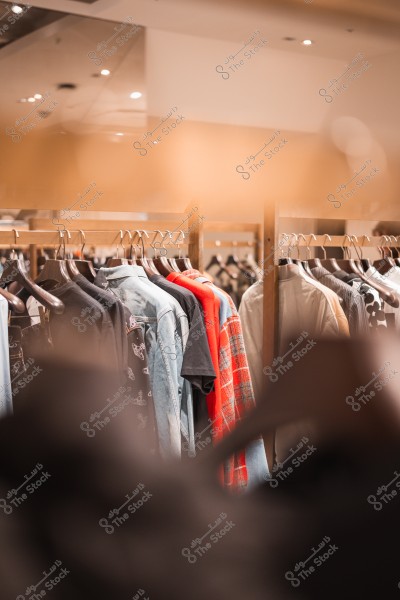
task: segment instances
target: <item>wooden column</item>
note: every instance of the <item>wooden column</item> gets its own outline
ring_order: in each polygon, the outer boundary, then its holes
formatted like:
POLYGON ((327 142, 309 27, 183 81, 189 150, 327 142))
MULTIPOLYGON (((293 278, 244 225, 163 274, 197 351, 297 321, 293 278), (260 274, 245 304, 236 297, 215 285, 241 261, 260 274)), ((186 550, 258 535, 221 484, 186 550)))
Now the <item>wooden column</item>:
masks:
POLYGON ((30 246, 29 244, 30 265, 30 275, 33 280, 37 277, 37 258, 38 254, 37 249, 37 245, 33 244, 31 244, 30 246))
MULTIPOLYGON (((275 203, 266 203, 264 213, 264 258, 262 263, 262 268, 264 272, 263 285, 263 366, 267 366, 272 365, 273 360, 278 354, 278 331, 279 319, 278 276, 278 268, 274 266, 277 235, 277 216, 275 207, 275 203)), ((274 446, 275 436, 274 434, 264 439, 269 467, 272 468, 275 461, 275 455, 274 446)), ((268 398, 267 393, 263 393, 264 402, 268 402, 268 398)))
POLYGON ((200 271, 204 271, 204 261, 203 257, 204 241, 204 236, 203 215, 201 214, 200 205, 193 203, 187 207, 186 212, 189 216, 187 229, 189 232, 188 252, 191 263, 194 269, 198 269, 200 271))
POLYGON ((263 227, 260 223, 260 225, 257 225, 256 230, 254 234, 254 241, 255 245, 254 250, 254 258, 257 264, 259 264, 262 259, 262 249, 261 245, 263 240, 263 227))

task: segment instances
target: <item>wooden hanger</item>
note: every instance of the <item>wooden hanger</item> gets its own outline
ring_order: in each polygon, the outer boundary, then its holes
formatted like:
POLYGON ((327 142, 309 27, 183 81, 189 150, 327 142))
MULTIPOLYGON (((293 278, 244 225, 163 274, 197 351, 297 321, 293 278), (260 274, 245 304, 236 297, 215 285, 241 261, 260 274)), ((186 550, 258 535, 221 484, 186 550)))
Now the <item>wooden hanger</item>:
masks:
POLYGON ((24 302, 17 296, 1 288, 0 289, 0 294, 8 303, 9 308, 14 312, 21 314, 25 312, 26 308, 24 302))
MULTIPOLYGON (((18 258, 10 259, 7 262, 0 279, 0 286, 5 286, 12 282, 17 282, 39 302, 54 313, 58 314, 62 314, 65 308, 63 302, 48 292, 39 287, 35 282, 28 277, 24 266, 18 258)), ((13 229, 16 241, 19 236, 19 233, 13 229)))
MULTIPOLYGON (((79 274, 83 275, 87 280, 93 283, 96 277, 96 272, 94 269, 92 261, 83 259, 84 253, 83 255, 83 250, 85 246, 86 240, 84 232, 81 230, 79 230, 81 237, 82 242, 82 246, 80 251, 81 259, 76 259, 73 261, 76 268, 79 274)), ((68 267, 68 261, 67 263, 67 269, 68 267)))
MULTIPOLYGON (((363 271, 360 265, 351 256, 349 251, 349 247, 342 246, 343 255, 343 259, 338 259, 337 262, 341 270, 345 271, 347 273, 354 273, 359 277, 363 277, 363 271), (346 259, 346 252, 348 253, 348 257, 346 259)), ((356 236, 350 236, 347 234, 344 235, 344 243, 348 237, 351 245, 352 243, 358 255, 357 247, 353 240, 355 240, 358 246, 358 240, 356 236)), ((361 256, 358 257, 361 258, 361 256)))
MULTIPOLYGON (((335 258, 327 258, 326 253, 325 246, 321 246, 322 249, 324 253, 324 257, 321 261, 322 266, 327 270, 332 273, 335 271, 340 270, 340 268, 335 258)), ((330 236, 329 234, 325 234, 325 241, 328 237, 330 242, 331 241, 332 241, 330 236)))
POLYGON ((173 259, 173 262, 171 262, 171 266, 179 272, 183 272, 187 270, 194 270, 190 260, 188 256, 184 257, 181 257, 181 245, 184 243, 185 235, 182 229, 181 231, 180 229, 179 234, 174 243, 178 248, 178 254, 179 254, 178 258, 173 259))
POLYGON ((154 265, 152 267, 145 256, 145 249, 144 240, 143 236, 145 236, 149 239, 148 233, 144 230, 136 230, 135 232, 138 236, 141 243, 141 257, 136 258, 136 264, 142 267, 148 277, 150 277, 155 274, 159 274, 154 265))
POLYGON ((120 244, 118 245, 117 243, 117 257, 115 258, 109 258, 106 265, 107 268, 112 267, 118 266, 125 265, 129 264, 127 259, 125 257, 125 248, 123 244, 123 240, 125 235, 121 229, 120 231, 120 244), (121 245, 123 253, 123 257, 119 259, 119 246, 120 245, 121 245))
MULTIPOLYGON (((294 262, 291 256, 293 246, 293 242, 289 242, 288 248, 287 251, 287 256, 283 258, 283 248, 280 249, 281 255, 278 259, 278 266, 282 266, 290 264, 294 264, 294 262)), ((288 239, 290 239, 290 237, 294 238, 296 240, 298 239, 296 234, 292 233, 293 234, 282 234, 288 239)))
MULTIPOLYGON (((386 246, 389 251, 391 255, 390 257, 384 255, 384 247, 378 248, 381 253, 381 259, 374 261, 373 265, 378 271, 382 276, 393 268, 397 266, 393 258, 393 254, 390 246, 386 246)), ((391 240, 389 236, 384 235, 381 237, 386 239, 384 240, 390 243, 391 240)), ((395 236, 393 236, 395 239, 396 240, 395 236)))
MULTIPOLYGON (((167 257, 159 255, 158 257, 154 256, 153 263, 158 272, 162 275, 166 277, 173 272, 172 268, 167 257)), ((167 251, 164 245, 164 240, 167 235, 171 238, 172 234, 168 231, 164 236, 160 230, 156 230, 155 235, 151 244, 150 244, 153 248, 156 255, 156 250, 155 241, 159 233, 162 239, 160 243, 161 243, 160 252, 161 254, 161 250, 165 250, 166 253, 167 251)))
POLYGON ((65 245, 64 230, 59 230, 60 238, 60 245, 56 252, 56 259, 47 259, 42 270, 36 279, 34 283, 44 283, 54 285, 54 287, 65 284, 67 282, 71 281, 67 268, 65 258, 65 245), (63 246, 63 259, 57 259, 58 254, 62 244, 63 246))
MULTIPOLYGON (((386 302, 392 307, 397 308, 400 306, 399 300, 396 295, 392 292, 381 286, 379 281, 370 276, 366 276, 365 272, 372 266, 371 261, 362 257, 362 244, 360 247, 361 253, 361 257, 358 261, 362 270, 361 279, 366 283, 378 291, 382 299, 386 302)), ((370 242, 369 236, 363 235, 364 242, 366 238, 370 242)))
POLYGON ((309 277, 314 280, 317 280, 310 268, 308 261, 311 256, 311 251, 309 245, 307 245, 307 241, 304 235, 302 234, 298 234, 297 238, 297 242, 296 246, 298 254, 298 259, 293 261, 296 265, 297 263, 309 277), (300 254, 299 239, 303 238, 306 243, 306 247, 308 255, 310 256, 305 260, 300 260, 300 254))

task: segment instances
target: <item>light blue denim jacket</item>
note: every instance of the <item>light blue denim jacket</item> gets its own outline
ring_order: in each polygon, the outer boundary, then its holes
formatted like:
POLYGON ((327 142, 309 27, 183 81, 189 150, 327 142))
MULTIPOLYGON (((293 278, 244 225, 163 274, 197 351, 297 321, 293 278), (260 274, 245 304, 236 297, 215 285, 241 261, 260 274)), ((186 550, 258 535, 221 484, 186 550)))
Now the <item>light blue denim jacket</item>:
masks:
POLYGON ((188 442, 190 448, 194 448, 193 404, 190 384, 180 376, 183 358, 183 351, 188 328, 187 317, 177 301, 153 283, 149 281, 143 268, 135 265, 123 265, 115 267, 100 269, 107 279, 110 289, 129 309, 137 321, 142 326, 148 357, 148 364, 161 452, 164 457, 181 456, 181 433, 188 442))
POLYGON ((8 305, 6 300, 2 297, 0 297, 0 417, 11 415, 13 412, 11 378, 10 380, 9 353, 8 328, 8 305))

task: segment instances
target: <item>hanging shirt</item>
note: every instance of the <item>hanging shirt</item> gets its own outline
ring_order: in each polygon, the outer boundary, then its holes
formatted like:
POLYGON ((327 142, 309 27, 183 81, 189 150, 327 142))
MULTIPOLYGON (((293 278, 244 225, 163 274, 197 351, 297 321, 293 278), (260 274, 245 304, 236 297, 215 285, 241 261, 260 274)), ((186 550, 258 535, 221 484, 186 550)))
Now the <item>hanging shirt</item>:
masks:
MULTIPOLYGON (((394 294, 395 298, 400 301, 400 286, 398 285, 388 277, 382 276, 372 264, 365 273, 367 280, 373 285, 374 280, 389 293, 394 294)), ((386 310, 385 310, 388 326, 397 330, 400 331, 400 309, 389 305, 386 301, 386 310)))
MULTIPOLYGON (((294 345, 300 342, 299 349, 304 348, 308 342, 324 336, 338 336, 339 326, 328 295, 334 293, 322 286, 304 274, 296 263, 278 267, 279 279, 279 355, 276 359, 278 367, 263 364, 263 286, 259 283, 254 284, 244 293, 239 312, 241 318, 252 378, 256 393, 256 399, 262 398, 265 381, 275 381, 282 371, 278 375, 276 369, 292 360, 292 366, 297 364, 293 355, 294 345), (290 342, 292 349, 287 352, 290 342)), ((303 436, 312 434, 312 426, 306 422, 301 422, 277 429, 275 442, 277 461, 281 464, 287 457, 287 450, 292 444, 296 445, 303 436)))
MULTIPOLYGON (((216 377, 207 340, 203 312, 200 304, 192 292, 168 280, 161 275, 154 275, 149 278, 151 282, 170 294, 178 301, 188 318, 189 328, 188 338, 184 352, 181 375, 190 382, 193 387, 194 411, 194 418, 195 426, 206 412, 206 395, 212 391, 216 377)), ((182 447, 186 450, 186 444, 182 447)))
POLYGON ((99 274, 106 277, 110 289, 129 309, 135 319, 142 327, 148 357, 150 377, 161 453, 163 457, 181 456, 181 433, 191 446, 194 447, 193 409, 188 398, 182 402, 184 383, 180 375, 183 354, 182 345, 185 334, 181 329, 185 315, 170 296, 149 281, 143 268, 136 265, 124 265, 115 267, 100 269, 99 274))
POLYGON ((10 372, 9 352, 8 331, 8 302, 0 295, 0 417, 11 415, 13 411, 12 400, 12 394, 10 372))
POLYGON ((103 288, 90 282, 81 274, 73 276, 73 281, 87 294, 101 304, 109 315, 111 319, 113 327, 116 352, 118 368, 126 372, 128 361, 128 348, 126 330, 126 322, 123 305, 117 298, 111 294, 106 292, 103 288))
POLYGON ((343 271, 335 271, 333 275, 358 291, 363 299, 368 317, 368 322, 370 330, 375 331, 381 329, 386 330, 388 326, 385 311, 385 303, 380 296, 379 292, 370 285, 365 282, 353 272, 349 274, 343 271))
MULTIPOLYGON (((206 324, 206 332, 214 367, 216 374, 214 389, 207 397, 207 404, 213 440, 215 444, 234 428, 237 415, 242 413, 240 404, 236 411, 226 399, 225 382, 228 389, 230 380, 224 381, 224 372, 228 367, 229 345, 226 330, 221 337, 219 319, 220 300, 209 287, 190 278, 180 273, 172 273, 166 278, 192 291, 201 303, 203 308, 206 324), (220 347, 226 358, 226 362, 220 363, 220 347)), ((245 461, 244 452, 241 452, 225 461, 223 473, 223 482, 225 486, 238 489, 247 487, 248 478, 245 461)), ((200 436, 199 442, 203 441, 200 436)), ((196 275, 200 274, 196 270, 196 275)))
POLYGON ((354 289, 338 279, 326 269, 322 267, 316 267, 311 269, 312 273, 318 281, 336 293, 343 300, 343 310, 348 320, 351 335, 363 335, 367 334, 369 327, 367 314, 362 296, 354 289))
MULTIPOLYGON (((230 295, 211 283, 208 279, 202 277, 198 271, 190 270, 183 273, 189 277, 208 286, 220 300, 220 350, 219 361, 221 374, 223 398, 222 402, 231 407, 231 411, 235 414, 234 426, 251 410, 255 407, 255 400, 253 391, 240 318, 233 300, 230 295)), ((237 457, 237 469, 246 468, 247 476, 247 486, 251 487, 265 481, 269 474, 263 438, 258 438, 246 447, 244 455, 239 453, 237 457)))
POLYGON ((201 303, 203 310, 205 322, 205 329, 211 357, 216 377, 214 383, 214 390, 209 393, 207 397, 207 404, 209 417, 214 424, 215 421, 215 429, 218 440, 220 437, 219 432, 222 427, 221 418, 221 386, 219 374, 218 355, 219 323, 219 301, 216 300, 211 290, 205 288, 200 284, 178 273, 171 273, 167 279, 191 291, 201 303))
POLYGON ((342 302, 337 293, 332 290, 307 274, 301 267, 300 269, 300 273, 302 277, 316 288, 320 290, 328 301, 334 314, 338 329, 339 334, 349 337, 350 335, 349 323, 341 305, 342 302))
POLYGON ((295 264, 279 266, 279 336, 281 340, 294 340, 303 331, 307 331, 310 336, 322 337, 332 335, 336 336, 339 332, 339 326, 335 313, 339 308, 334 309, 331 303, 331 299, 333 292, 310 278, 295 264))
POLYGON ((97 283, 102 285, 91 284, 83 275, 76 275, 74 280, 87 294, 99 302, 110 316, 113 325, 119 371, 121 371, 121 385, 125 390, 124 402, 132 405, 134 409, 131 413, 134 417, 135 423, 138 429, 145 431, 151 453, 155 453, 157 447, 154 409, 150 381, 147 352, 145 347, 142 329, 128 310, 111 292, 107 291, 108 283, 106 278, 99 277, 97 283))
MULTIPOLYGON (((115 347, 115 341, 113 327, 110 317, 100 304, 86 293, 73 281, 69 281, 49 290, 51 294, 60 299, 64 304, 64 311, 61 315, 50 311, 50 333, 55 351, 61 355, 64 351, 67 356, 71 355, 78 359, 86 360, 89 356, 93 358, 101 365, 116 369, 118 364, 115 347)), ((19 296, 24 300, 28 293, 23 289, 19 296)))

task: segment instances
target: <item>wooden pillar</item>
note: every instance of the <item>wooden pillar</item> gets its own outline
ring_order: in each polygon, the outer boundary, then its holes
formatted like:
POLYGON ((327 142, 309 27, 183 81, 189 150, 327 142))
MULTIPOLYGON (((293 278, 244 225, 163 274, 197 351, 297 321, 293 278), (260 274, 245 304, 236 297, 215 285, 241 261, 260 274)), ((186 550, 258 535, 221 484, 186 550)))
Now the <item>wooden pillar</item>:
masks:
POLYGON ((194 269, 198 269, 200 271, 204 271, 204 261, 203 257, 204 241, 204 230, 203 221, 204 217, 201 213, 199 204, 192 203, 185 209, 188 216, 187 229, 189 232, 189 237, 188 252, 191 263, 194 269))
MULTIPOLYGON (((263 366, 268 366, 272 365, 274 357, 278 356, 278 327, 279 323, 278 270, 274 263, 276 257, 275 250, 277 246, 277 216, 275 203, 266 203, 264 213, 264 258, 262 263, 262 268, 264 272, 263 285, 263 366)), ((274 447, 275 435, 273 434, 264 439, 269 466, 271 469, 275 461, 275 454, 274 447)), ((263 394, 264 402, 268 402, 267 391, 263 394)), ((265 390, 267 389, 265 380, 265 390)))
POLYGON ((254 258, 256 263, 259 264, 262 259, 262 248, 261 246, 263 238, 263 227, 261 224, 257 226, 257 229, 254 235, 255 248, 254 251, 254 258))
POLYGON ((30 275, 33 280, 37 277, 37 245, 31 244, 30 246, 29 244, 30 265, 30 275))

